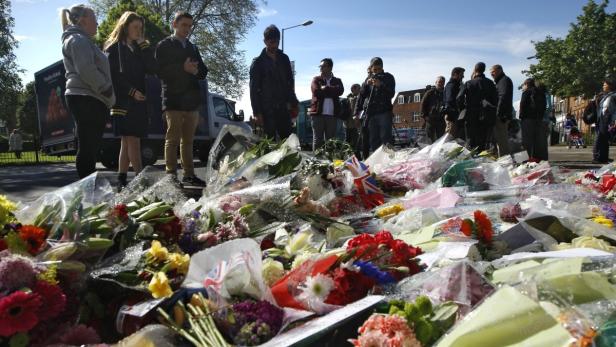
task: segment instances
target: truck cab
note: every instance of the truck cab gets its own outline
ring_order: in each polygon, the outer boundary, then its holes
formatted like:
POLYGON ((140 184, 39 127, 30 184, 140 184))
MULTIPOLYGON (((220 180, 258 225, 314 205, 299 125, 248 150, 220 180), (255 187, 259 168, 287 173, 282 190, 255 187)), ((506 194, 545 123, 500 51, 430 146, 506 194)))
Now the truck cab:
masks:
MULTIPOLYGON (((42 149, 47 154, 67 154, 75 151, 77 147, 74 122, 66 106, 64 95, 66 81, 64 67, 61 60, 35 74, 35 87, 37 99, 37 107, 42 149)), ((200 117, 194 141, 194 155, 204 162, 208 159, 209 148, 225 124, 233 124, 251 131, 250 126, 244 122, 244 115, 242 110, 235 112, 235 103, 221 95, 209 92, 207 81, 201 81, 201 90, 203 97, 203 102, 199 109, 200 117)), ((159 79, 154 76, 146 76, 146 90, 148 121, 148 136, 141 141, 141 148, 143 164, 148 165, 154 164, 158 158, 163 157, 166 128, 166 122, 162 111, 161 84, 159 79)), ((114 136, 111 116, 106 125, 98 160, 106 167, 113 168, 117 166, 120 143, 118 136, 114 136)))

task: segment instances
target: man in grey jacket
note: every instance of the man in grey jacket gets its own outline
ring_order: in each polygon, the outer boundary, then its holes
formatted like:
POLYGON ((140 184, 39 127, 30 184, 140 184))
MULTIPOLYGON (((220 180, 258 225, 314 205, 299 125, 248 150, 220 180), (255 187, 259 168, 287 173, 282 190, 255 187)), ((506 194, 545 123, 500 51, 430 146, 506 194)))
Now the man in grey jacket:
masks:
POLYGON ((115 102, 109 65, 106 55, 95 45, 93 38, 96 34, 98 24, 92 9, 82 5, 76 5, 68 9, 62 10, 62 24, 64 31, 62 35, 62 50, 67 82, 65 96, 68 107, 75 121, 78 143, 76 162, 77 171, 80 178, 85 177, 96 171, 95 167, 97 156, 106 122, 109 116, 109 109, 115 102))

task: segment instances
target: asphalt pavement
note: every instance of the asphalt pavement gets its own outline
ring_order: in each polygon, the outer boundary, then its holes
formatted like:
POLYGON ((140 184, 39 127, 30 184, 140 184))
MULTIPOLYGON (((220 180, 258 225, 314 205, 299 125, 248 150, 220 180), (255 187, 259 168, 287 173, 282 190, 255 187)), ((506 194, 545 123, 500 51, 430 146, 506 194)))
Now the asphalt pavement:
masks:
MULTIPOLYGON (((0 194, 6 195, 13 201, 31 202, 46 193, 74 182, 78 180, 74 163, 67 163, 63 164, 52 164, 25 166, 0 166, 0 194)), ((577 169, 590 169, 598 166, 592 163, 592 148, 573 148, 569 149, 565 146, 553 146, 549 148, 551 165, 577 169)), ((110 181, 112 185, 117 185, 116 173, 98 164, 97 168, 101 174, 110 181)), ((205 167, 200 163, 196 163, 195 173, 201 178, 205 178, 205 167)), ((160 160, 153 166, 159 170, 164 170, 164 162, 160 160)), ((610 148, 610 153, 616 153, 616 146, 610 148)), ((129 179, 133 177, 133 173, 129 173, 129 179)))

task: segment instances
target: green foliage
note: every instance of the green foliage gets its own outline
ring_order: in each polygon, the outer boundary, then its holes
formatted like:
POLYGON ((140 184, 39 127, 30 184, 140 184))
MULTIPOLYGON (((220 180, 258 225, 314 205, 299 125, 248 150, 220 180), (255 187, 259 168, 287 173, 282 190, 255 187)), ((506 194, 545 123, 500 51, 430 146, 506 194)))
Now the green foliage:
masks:
POLYGON ((152 45, 156 45, 161 40, 170 34, 169 28, 164 25, 160 15, 154 12, 142 4, 134 2, 133 0, 120 0, 117 4, 109 9, 105 19, 99 26, 96 41, 102 47, 112 32, 118 20, 124 12, 129 11, 135 12, 143 17, 145 21, 145 35, 152 45))
POLYGON ((33 80, 26 85, 25 89, 22 94, 22 102, 18 111, 18 124, 21 131, 25 134, 35 135, 34 136, 38 135, 38 127, 37 110, 35 89, 33 80))
POLYGON ((576 22, 571 24, 570 30, 565 38, 554 38, 549 36, 543 41, 535 42, 537 64, 532 64, 526 74, 545 83, 546 87, 556 95, 562 97, 582 95, 586 97, 591 97, 601 90, 602 81, 606 75, 616 73, 616 39, 614 34, 616 30, 616 13, 606 13, 609 0, 604 0, 599 4, 592 0, 588 1, 576 22))
MULTIPOLYGON (((245 37, 249 29, 256 24, 258 5, 263 0, 212 0, 204 1, 182 0, 133 0, 137 3, 159 15, 163 22, 170 28, 174 13, 181 10, 191 13, 194 19, 194 27, 191 39, 198 47, 203 59, 209 70, 208 79, 211 91, 223 94, 230 98, 239 98, 242 94, 242 88, 248 77, 248 68, 245 63, 244 52, 238 49, 239 44, 245 37)), ((91 0, 89 1, 99 16, 105 16, 115 4, 117 0, 91 0)), ((250 52, 256 56, 260 52, 250 52)))
POLYGON ((10 130, 16 126, 16 114, 19 98, 19 92, 21 88, 21 80, 18 73, 21 72, 16 63, 16 58, 14 52, 18 45, 17 41, 13 35, 14 20, 11 15, 11 1, 0 1, 0 120, 5 121, 10 130))

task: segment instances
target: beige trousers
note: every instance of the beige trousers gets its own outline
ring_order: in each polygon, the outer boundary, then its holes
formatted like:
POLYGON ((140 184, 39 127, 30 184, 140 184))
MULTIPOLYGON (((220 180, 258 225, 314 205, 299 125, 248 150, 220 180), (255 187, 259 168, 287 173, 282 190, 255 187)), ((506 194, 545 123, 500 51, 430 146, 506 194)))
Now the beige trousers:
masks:
POLYGON ((165 140, 165 160, 167 173, 176 173, 177 169, 177 149, 179 144, 182 164, 184 172, 184 177, 189 177, 194 176, 193 151, 193 142, 199 118, 199 111, 182 111, 166 110, 165 115, 167 122, 167 130, 165 140))

